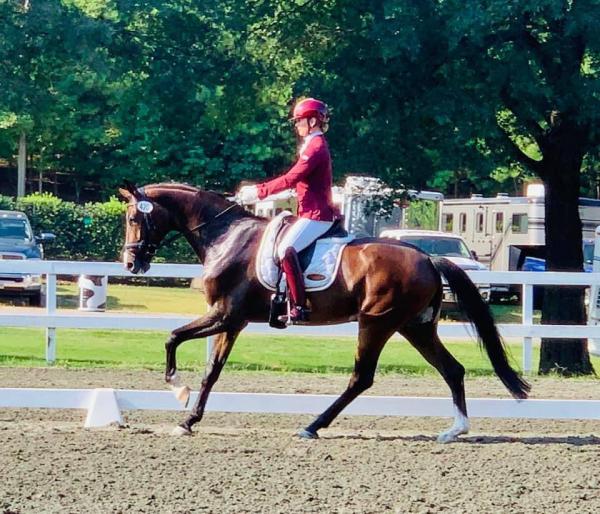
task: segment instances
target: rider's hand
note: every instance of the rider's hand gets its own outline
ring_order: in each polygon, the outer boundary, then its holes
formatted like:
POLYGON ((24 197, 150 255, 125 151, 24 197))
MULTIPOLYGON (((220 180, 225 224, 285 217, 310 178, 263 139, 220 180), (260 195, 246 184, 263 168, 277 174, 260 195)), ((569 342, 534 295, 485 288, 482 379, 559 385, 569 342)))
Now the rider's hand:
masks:
POLYGON ((254 203, 258 201, 258 189, 256 185, 252 185, 250 186, 245 186, 241 187, 237 195, 240 200, 244 204, 250 204, 254 203))

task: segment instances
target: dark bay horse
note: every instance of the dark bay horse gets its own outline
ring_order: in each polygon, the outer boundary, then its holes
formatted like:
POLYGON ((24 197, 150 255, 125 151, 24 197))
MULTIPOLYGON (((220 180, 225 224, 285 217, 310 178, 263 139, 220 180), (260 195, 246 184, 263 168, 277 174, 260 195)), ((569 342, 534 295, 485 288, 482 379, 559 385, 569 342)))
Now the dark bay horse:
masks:
MULTIPOLYGON (((389 240, 369 239, 355 240, 345 247, 335 282, 326 290, 307 294, 312 325, 358 321, 358 342, 353 373, 346 389, 336 401, 298 435, 315 439, 320 428, 327 427, 352 400, 372 385, 379 356, 388 339, 397 332, 404 336, 442 376, 450 388, 455 408, 455 420, 450 429, 440 434, 438 440, 442 442, 452 441, 469 430, 463 378, 465 369, 443 346, 436 332, 442 297, 442 274, 456 296, 461 308, 475 328, 497 375, 514 397, 522 399, 527 397, 529 386, 510 366, 502 342, 487 304, 482 300, 477 288, 463 271, 447 259, 429 256, 413 247, 389 240)), ((269 220, 255 216, 218 194, 181 184, 154 184, 139 188, 129 183, 120 192, 127 199, 126 234, 123 263, 134 274, 146 272, 156 250, 170 231, 176 231, 186 238, 204 267, 204 288, 210 309, 207 314, 173 331, 166 344, 166 380, 184 404, 188 402, 190 389, 181 385, 176 372, 176 349, 183 341, 215 335, 215 340, 197 400, 189 416, 175 431, 180 434, 190 434, 193 425, 201 420, 210 391, 217 380, 238 335, 249 322, 267 322, 269 315, 271 293, 258 282, 255 272, 255 261, 260 240, 269 220)))

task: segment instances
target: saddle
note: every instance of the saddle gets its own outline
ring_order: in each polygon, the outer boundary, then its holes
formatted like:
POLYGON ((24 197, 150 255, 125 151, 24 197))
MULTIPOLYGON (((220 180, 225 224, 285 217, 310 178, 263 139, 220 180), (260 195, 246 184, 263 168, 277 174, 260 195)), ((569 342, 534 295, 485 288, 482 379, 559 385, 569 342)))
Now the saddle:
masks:
MULTIPOLYGON (((341 220, 337 220, 328 231, 299 253, 299 257, 307 292, 320 291, 327 289, 334 281, 338 270, 343 248, 354 239, 354 235, 349 235, 342 226, 341 220)), ((277 255, 278 243, 297 218, 288 211, 283 211, 270 221, 263 236, 258 252, 256 263, 256 270, 258 279, 263 286, 272 291, 278 291, 281 280, 280 264, 277 255)))

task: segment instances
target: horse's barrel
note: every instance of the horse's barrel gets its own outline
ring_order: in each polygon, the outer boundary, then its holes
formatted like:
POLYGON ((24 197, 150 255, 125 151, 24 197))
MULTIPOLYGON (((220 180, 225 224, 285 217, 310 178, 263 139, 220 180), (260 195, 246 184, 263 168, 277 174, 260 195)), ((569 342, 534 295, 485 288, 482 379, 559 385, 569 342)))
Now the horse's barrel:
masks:
POLYGON ((80 295, 79 310, 86 311, 98 311, 103 312, 106 308, 108 276, 80 275, 78 283, 80 291, 80 295))

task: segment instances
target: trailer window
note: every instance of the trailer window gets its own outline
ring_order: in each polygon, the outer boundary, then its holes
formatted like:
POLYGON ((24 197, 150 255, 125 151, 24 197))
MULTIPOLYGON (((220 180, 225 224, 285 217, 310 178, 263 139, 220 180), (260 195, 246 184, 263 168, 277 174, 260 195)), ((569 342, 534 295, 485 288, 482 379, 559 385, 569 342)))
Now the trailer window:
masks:
POLYGON ((478 212, 476 215, 476 232, 480 233, 483 232, 483 225, 484 225, 483 221, 484 219, 483 214, 482 212, 478 212))
POLYGON ((498 211, 495 215, 495 232, 498 233, 502 233, 504 230, 504 213, 498 211))
POLYGON ((511 229, 513 233, 527 233, 528 227, 528 216, 524 212, 519 214, 513 214, 512 219, 512 229, 511 229))
POLYGON ((448 232, 452 232, 453 230, 453 214, 451 213, 444 213, 442 216, 442 227, 443 231, 448 232))
POLYGON ((460 213, 459 216, 459 231, 462 233, 466 232, 467 226, 467 222, 466 213, 460 213))

